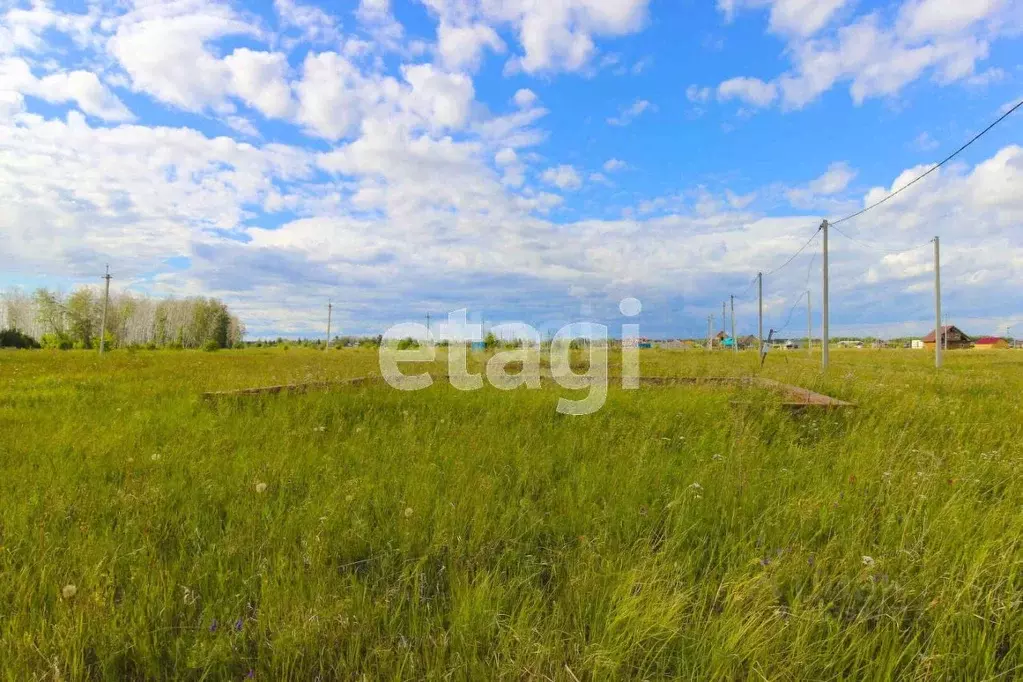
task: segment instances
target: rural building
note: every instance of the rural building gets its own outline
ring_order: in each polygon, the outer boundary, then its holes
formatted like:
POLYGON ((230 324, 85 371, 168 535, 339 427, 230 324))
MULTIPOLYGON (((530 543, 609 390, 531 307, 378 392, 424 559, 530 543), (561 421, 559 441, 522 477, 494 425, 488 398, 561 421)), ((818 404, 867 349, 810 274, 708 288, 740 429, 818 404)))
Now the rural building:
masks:
MULTIPOLYGON (((941 339, 943 346, 949 349, 961 349, 970 348, 973 340, 961 330, 953 325, 946 325, 941 328, 941 339)), ((924 337, 923 342, 927 349, 934 349, 937 335, 933 329, 928 335, 924 337)))
POLYGON ((751 348, 756 349, 758 345, 757 338, 752 335, 748 335, 739 339, 739 349, 749 349, 751 348))
POLYGON ((1010 348, 1009 342, 1005 339, 998 337, 982 337, 974 341, 974 349, 979 350, 1002 349, 1006 349, 1010 348))
POLYGON ((918 339, 911 340, 911 348, 914 349, 920 350, 925 348, 925 345, 923 341, 918 339))

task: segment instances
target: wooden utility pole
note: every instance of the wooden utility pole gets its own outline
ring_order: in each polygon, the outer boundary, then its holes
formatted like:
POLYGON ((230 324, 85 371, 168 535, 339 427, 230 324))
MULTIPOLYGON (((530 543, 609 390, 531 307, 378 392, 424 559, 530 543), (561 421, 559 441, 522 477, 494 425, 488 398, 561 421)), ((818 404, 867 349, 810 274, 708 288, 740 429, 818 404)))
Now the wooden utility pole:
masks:
POLYGON ((758 353, 762 352, 763 344, 763 277, 762 272, 758 274, 758 323, 758 353))
POLYGON ((326 350, 330 350, 330 341, 332 314, 332 301, 328 299, 328 314, 327 327, 326 346, 326 350))
POLYGON ((104 301, 102 309, 100 343, 100 347, 99 351, 101 355, 105 352, 105 328, 107 316, 109 296, 110 281, 112 277, 109 271, 109 266, 107 263, 106 272, 103 278, 105 281, 105 288, 104 301))
POLYGON ((737 353, 738 351, 738 344, 736 336, 735 321, 734 295, 730 295, 731 315, 731 335, 732 339, 733 351, 737 353))
POLYGON ((940 262, 940 237, 936 236, 934 242, 935 282, 935 318, 936 322, 935 335, 935 368, 941 368, 943 359, 942 354, 942 345, 945 341, 947 334, 942 324, 941 299, 940 262))
POLYGON ((807 318, 808 328, 807 345, 808 351, 812 356, 812 310, 811 291, 807 289, 807 318))
POLYGON ((830 341, 829 328, 829 257, 828 246, 829 224, 827 220, 823 220, 821 228, 823 232, 823 269, 822 313, 822 369, 827 371, 829 363, 829 345, 830 341))

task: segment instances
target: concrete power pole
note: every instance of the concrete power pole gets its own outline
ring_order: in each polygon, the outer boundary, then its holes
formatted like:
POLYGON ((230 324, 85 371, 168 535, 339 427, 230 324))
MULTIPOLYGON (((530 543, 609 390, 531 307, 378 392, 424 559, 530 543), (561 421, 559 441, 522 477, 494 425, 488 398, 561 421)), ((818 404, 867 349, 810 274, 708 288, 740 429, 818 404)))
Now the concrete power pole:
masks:
POLYGON ((941 301, 940 264, 940 239, 937 235, 934 239, 935 282, 935 318, 936 322, 935 337, 935 368, 941 368, 943 359, 942 354, 942 346, 947 336, 942 324, 941 301))
POLYGON ((707 344, 708 350, 713 350, 713 334, 712 330, 713 326, 713 315, 708 315, 708 329, 707 344))
POLYGON ((431 316, 429 312, 426 316, 427 336, 427 343, 431 342, 431 316))
POLYGON ((722 331, 727 334, 727 320, 726 311, 727 303, 722 301, 722 331))
POLYGON ((811 291, 807 289, 807 316, 808 330, 807 343, 808 353, 812 356, 812 310, 811 291))
POLYGON ((106 273, 103 277, 105 280, 105 288, 104 301, 102 311, 100 341, 100 347, 99 351, 102 355, 105 351, 105 327, 106 323, 109 297, 109 292, 111 276, 109 270, 109 264, 106 267, 106 273))
POLYGON ((823 268, 822 317, 822 369, 827 371, 829 363, 829 260, 828 243, 829 225, 827 220, 823 220, 821 228, 823 232, 823 268))
POLYGON ((762 285, 763 281, 763 277, 762 273, 758 273, 758 338, 758 346, 757 350, 758 354, 762 352, 763 344, 763 289, 762 285))
POLYGON ((328 318, 327 323, 326 342, 326 346, 325 350, 330 350, 330 341, 332 314, 332 301, 328 299, 328 318))
POLYGON ((731 332, 733 351, 737 353, 738 351, 738 344, 736 336, 735 321, 734 295, 730 296, 731 312, 731 332))

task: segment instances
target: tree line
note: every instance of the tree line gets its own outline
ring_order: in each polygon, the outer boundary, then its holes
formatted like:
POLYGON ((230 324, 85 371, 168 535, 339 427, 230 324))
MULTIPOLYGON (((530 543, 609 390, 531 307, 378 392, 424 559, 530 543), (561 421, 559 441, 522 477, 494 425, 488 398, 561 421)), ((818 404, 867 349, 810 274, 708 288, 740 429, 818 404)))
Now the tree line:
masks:
MULTIPOLYGON (((124 291, 110 294, 105 323, 106 346, 110 348, 226 348, 244 343, 245 327, 223 302, 215 298, 196 297, 158 300, 124 291)), ((103 321, 103 291, 96 287, 82 286, 69 293, 40 288, 30 293, 17 288, 0 293, 0 346, 71 348, 85 349, 98 348, 103 321)))

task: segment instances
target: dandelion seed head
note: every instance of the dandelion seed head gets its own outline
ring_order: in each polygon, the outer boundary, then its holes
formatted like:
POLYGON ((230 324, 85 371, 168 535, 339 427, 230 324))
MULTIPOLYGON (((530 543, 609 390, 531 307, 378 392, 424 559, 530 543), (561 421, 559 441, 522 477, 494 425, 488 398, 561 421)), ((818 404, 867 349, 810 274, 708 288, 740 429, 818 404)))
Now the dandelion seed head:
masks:
POLYGON ((68 584, 63 587, 61 591, 62 597, 67 600, 69 600, 75 597, 77 593, 77 587, 73 584, 68 584))
POLYGON ((411 507, 407 507, 404 511, 404 515, 406 518, 410 518, 413 514, 414 513, 412 508, 411 507))
POLYGON ((255 488, 256 492, 260 494, 264 493, 267 489, 267 484, 263 482, 261 482, 256 484, 255 488))

